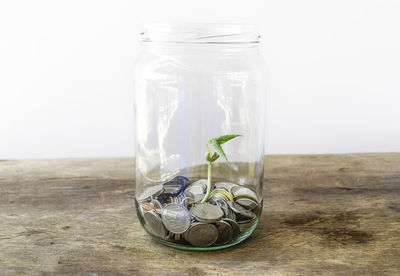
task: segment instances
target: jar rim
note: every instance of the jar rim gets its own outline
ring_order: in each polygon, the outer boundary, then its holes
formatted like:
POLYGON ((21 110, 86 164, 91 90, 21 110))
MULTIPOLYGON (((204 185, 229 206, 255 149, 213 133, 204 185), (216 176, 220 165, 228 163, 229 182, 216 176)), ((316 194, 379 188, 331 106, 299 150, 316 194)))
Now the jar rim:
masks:
POLYGON ((153 23, 145 26, 144 30, 141 34, 142 42, 156 42, 179 43, 202 44, 251 44, 260 42, 260 36, 258 32, 258 26, 253 24, 213 23, 153 23))

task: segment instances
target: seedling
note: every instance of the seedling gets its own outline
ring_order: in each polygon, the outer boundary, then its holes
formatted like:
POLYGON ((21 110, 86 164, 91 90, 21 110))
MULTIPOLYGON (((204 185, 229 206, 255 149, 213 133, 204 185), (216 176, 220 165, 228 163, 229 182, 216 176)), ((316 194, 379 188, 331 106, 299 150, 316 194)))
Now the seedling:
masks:
POLYGON ((243 135, 237 134, 228 134, 230 135, 225 135, 214 138, 208 140, 206 145, 207 151, 205 155, 205 158, 208 163, 208 178, 207 189, 206 194, 202 200, 201 203, 203 203, 207 201, 210 195, 211 189, 211 177, 212 163, 216 161, 218 158, 222 156, 222 157, 229 166, 231 166, 231 164, 221 146, 223 144, 229 141, 230 140, 243 135), (212 145, 215 151, 211 156, 209 145, 211 145, 210 144, 212 145))

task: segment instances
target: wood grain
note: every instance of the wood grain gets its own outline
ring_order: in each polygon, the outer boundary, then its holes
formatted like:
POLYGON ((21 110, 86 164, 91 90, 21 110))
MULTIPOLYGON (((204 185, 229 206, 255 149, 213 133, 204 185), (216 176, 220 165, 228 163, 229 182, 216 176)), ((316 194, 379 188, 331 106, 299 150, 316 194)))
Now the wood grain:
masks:
POLYGON ((260 224, 252 236, 240 245, 225 250, 213 252, 187 252, 166 247, 152 241, 141 228, 134 210, 133 159, 80 159, 25 161, 0 161, 0 275, 238 275, 400 275, 400 154, 354 154, 347 155, 266 156, 263 212, 260 224))

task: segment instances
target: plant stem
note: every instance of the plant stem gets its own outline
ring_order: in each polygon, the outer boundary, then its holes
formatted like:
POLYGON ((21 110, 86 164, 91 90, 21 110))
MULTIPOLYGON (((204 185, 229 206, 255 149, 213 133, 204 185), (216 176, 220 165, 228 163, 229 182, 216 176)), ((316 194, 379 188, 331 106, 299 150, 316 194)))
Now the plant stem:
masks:
POLYGON ((202 203, 206 202, 209 197, 211 190, 211 174, 212 162, 210 161, 208 161, 208 179, 206 195, 204 197, 201 202, 202 203))
POLYGON ((221 155, 229 166, 231 166, 231 165, 222 148, 221 145, 222 144, 234 138, 243 135, 237 134, 231 134, 229 135, 225 135, 214 138, 211 139, 207 141, 206 145, 207 151, 205 155, 205 159, 207 160, 208 164, 208 170, 207 189, 206 193, 204 197, 201 201, 201 203, 205 203, 208 199, 210 195, 212 182, 211 179, 211 175, 212 163, 217 160, 221 155), (215 151, 211 157, 209 146, 210 142, 213 146, 215 151))

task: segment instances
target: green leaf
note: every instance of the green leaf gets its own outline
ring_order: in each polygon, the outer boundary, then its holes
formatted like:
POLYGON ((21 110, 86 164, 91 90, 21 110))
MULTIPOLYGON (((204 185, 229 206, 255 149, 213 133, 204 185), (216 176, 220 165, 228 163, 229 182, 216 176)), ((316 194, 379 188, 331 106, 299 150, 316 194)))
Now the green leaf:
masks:
POLYGON ((220 145, 224 143, 229 141, 230 140, 243 135, 238 134, 228 134, 230 135, 225 135, 214 138, 220 145))
POLYGON ((226 164, 230 165, 230 163, 227 157, 218 141, 214 138, 210 140, 210 141, 213 146, 215 150, 219 155, 223 157, 223 159, 228 163, 226 164))
POLYGON ((211 179, 211 172, 212 162, 216 161, 221 155, 223 158, 230 167, 231 165, 228 159, 221 146, 221 144, 222 144, 234 138, 243 135, 236 134, 232 134, 230 135, 225 135, 214 138, 211 139, 207 141, 206 145, 207 151, 205 155, 205 157, 208 162, 208 171, 207 186, 207 190, 206 194, 202 200, 201 199, 201 203, 207 202, 208 199, 210 195, 211 187, 212 184, 211 179), (211 156, 210 153, 209 144, 212 144, 215 150, 215 151, 211 156))
POLYGON ((211 157, 209 156, 206 157, 207 160, 213 162, 221 156, 223 157, 223 158, 229 166, 231 165, 226 155, 221 146, 221 144, 222 144, 229 141, 230 140, 243 135, 237 134, 228 134, 230 135, 225 135, 210 139, 207 143, 207 150, 209 151, 208 145, 211 144, 212 144, 215 150, 215 152, 211 157))

